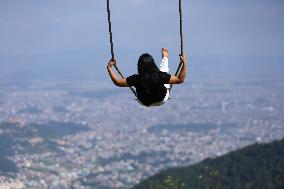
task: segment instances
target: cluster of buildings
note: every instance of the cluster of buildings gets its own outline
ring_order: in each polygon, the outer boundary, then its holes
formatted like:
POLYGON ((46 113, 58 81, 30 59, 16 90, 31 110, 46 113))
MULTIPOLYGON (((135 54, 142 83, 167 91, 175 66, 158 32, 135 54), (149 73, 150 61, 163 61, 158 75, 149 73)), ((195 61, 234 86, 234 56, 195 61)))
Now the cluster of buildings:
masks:
MULTIPOLYGON (((14 145, 15 155, 8 157, 17 164, 18 172, 12 177, 0 176, 0 187, 13 188, 67 188, 86 189, 96 186, 101 189, 108 188, 129 188, 138 183, 145 178, 167 168, 193 164, 206 158, 219 156, 256 142, 270 142, 284 137, 284 98, 283 94, 284 84, 278 78, 266 80, 262 78, 261 82, 254 82, 261 78, 242 81, 226 80, 222 78, 206 79, 176 87, 169 102, 161 107, 149 108, 142 107, 136 102, 128 91, 122 91, 104 98, 96 97, 97 89, 78 85, 66 88, 55 88, 36 85, 27 90, 2 84, 0 88, 0 123, 9 122, 17 124, 20 130, 32 123, 42 124, 50 121, 79 123, 89 127, 90 131, 84 131, 57 139, 44 139, 39 136, 26 139, 30 146, 45 146, 42 153, 29 154, 20 149, 26 146, 14 145), (55 144, 58 150, 54 151, 48 147, 47 142, 55 144), (151 128, 158 125, 159 129, 152 132, 151 128)), ((9 134, 8 130, 2 131, 0 125, 0 134, 9 134)), ((106 93, 110 93, 113 91, 107 88, 106 93)))

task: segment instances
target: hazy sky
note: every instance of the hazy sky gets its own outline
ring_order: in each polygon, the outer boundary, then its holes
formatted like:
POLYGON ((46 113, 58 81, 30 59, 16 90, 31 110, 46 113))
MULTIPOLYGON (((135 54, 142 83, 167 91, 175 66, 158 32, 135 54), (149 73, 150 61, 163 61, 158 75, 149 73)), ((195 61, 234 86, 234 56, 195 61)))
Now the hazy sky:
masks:
MULTIPOLYGON (((106 0, 0 0, 0 54, 9 55, 27 54, 31 55, 81 51, 87 50, 93 52, 95 57, 92 61, 99 62, 107 60, 110 55, 109 50, 107 25, 106 0)), ((284 56, 284 0, 184 0, 184 26, 185 48, 192 57, 213 56, 238 56, 257 55, 284 56)), ((142 52, 151 52, 156 58, 160 56, 159 51, 161 47, 169 47, 172 57, 176 57, 179 50, 178 0, 110 0, 111 4, 115 49, 118 58, 128 64, 129 60, 136 60, 142 52)))

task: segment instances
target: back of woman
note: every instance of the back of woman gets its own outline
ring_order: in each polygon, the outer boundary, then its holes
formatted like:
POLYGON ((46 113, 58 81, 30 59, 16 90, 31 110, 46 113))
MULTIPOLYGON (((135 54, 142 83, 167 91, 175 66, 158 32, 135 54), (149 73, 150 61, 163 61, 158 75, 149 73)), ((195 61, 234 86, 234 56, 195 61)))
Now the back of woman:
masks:
POLYGON ((141 55, 138 61, 138 73, 122 79, 118 79, 111 67, 117 63, 114 59, 110 60, 107 67, 110 77, 115 85, 121 87, 130 87, 130 89, 133 85, 136 89, 136 94, 138 102, 143 105, 148 107, 153 106, 159 106, 163 104, 168 100, 170 93, 170 84, 178 84, 183 83, 186 75, 186 56, 182 53, 181 58, 182 67, 180 73, 176 76, 172 76, 168 74, 169 70, 168 61, 168 51, 166 48, 162 48, 161 53, 162 51, 162 61, 159 69, 156 65, 152 56, 146 53, 146 54, 141 55))
POLYGON ((163 85, 167 83, 168 83, 171 77, 171 75, 165 72, 158 71, 160 72, 155 73, 139 75, 136 74, 129 77, 126 80, 129 86, 134 86, 136 89, 137 97, 144 105, 148 106, 154 103, 156 103, 162 101, 165 97, 167 93, 167 88, 163 85))
POLYGON ((159 70, 154 61, 154 60, 151 55, 147 54, 142 54, 144 55, 141 55, 138 61, 138 74, 135 74, 127 78, 126 80, 129 86, 134 86, 136 89, 137 97, 144 105, 148 106, 154 103, 156 103, 162 101, 165 97, 167 93, 167 88, 163 85, 167 83, 168 83, 171 77, 171 75, 166 72, 163 72, 159 70))

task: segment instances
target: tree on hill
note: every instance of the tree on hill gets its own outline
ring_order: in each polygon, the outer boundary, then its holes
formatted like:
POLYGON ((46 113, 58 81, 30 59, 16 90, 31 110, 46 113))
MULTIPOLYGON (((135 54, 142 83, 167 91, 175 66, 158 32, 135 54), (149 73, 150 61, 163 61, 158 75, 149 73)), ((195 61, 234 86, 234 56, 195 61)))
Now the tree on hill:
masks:
POLYGON ((184 189, 185 187, 184 183, 181 182, 175 179, 170 176, 166 177, 164 181, 161 183, 156 182, 155 184, 155 182, 151 182, 150 185, 149 189, 184 189))
MULTIPOLYGON (((182 183, 184 183, 184 189, 250 189, 254 188, 261 189, 280 189, 284 188, 284 139, 282 140, 273 142, 269 144, 255 144, 220 157, 213 159, 207 159, 197 164, 191 166, 168 169, 143 181, 132 189, 149 189, 152 183, 163 186, 164 181, 169 176, 174 179, 178 179, 182 183)), ((164 186, 157 189, 166 189, 164 186)))

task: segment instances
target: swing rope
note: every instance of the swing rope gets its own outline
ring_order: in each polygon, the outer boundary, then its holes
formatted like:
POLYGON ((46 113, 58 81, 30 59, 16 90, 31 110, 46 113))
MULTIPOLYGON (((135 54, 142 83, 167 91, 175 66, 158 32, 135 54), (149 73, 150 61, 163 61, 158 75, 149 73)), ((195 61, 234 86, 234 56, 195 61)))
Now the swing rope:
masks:
MULTIPOLYGON (((179 20, 180 38, 180 55, 184 54, 183 53, 184 44, 183 39, 183 13, 182 4, 182 0, 179 0, 179 20)), ((114 48, 112 34, 112 30, 110 5, 109 0, 105 0, 107 1, 107 10, 108 16, 109 34, 110 44, 111 48, 111 52, 112 60, 114 60, 114 48)), ((178 76, 180 72, 180 70, 182 66, 182 62, 180 61, 178 68, 175 74, 175 76, 178 76)), ((118 68, 116 64, 114 66, 116 70, 123 79, 125 79, 125 78, 122 73, 118 68)), ((135 91, 132 87, 129 87, 135 96, 137 96, 136 92, 135 91)), ((173 86, 171 83, 169 91, 170 90, 171 92, 173 86)))
MULTIPOLYGON (((107 0, 107 11, 108 17, 109 33, 109 40, 111 49, 111 53, 112 59, 113 60, 115 59, 114 52, 114 47, 113 42, 112 31, 111 16, 110 5, 109 0, 107 0)), ((114 66, 116 70, 121 77, 121 78, 125 79, 124 75, 122 73, 119 69, 115 63, 114 66)), ((131 87, 129 85, 130 90, 132 91, 135 96, 137 96, 135 90, 131 87)))
MULTIPOLYGON (((182 0, 179 0, 179 21, 180 25, 179 23, 180 35, 180 55, 184 54, 183 53, 184 44, 183 39, 183 13, 182 4, 182 0)), ((179 75, 182 64, 181 60, 178 67, 178 68, 175 74, 175 76, 178 76, 179 75)), ((171 83, 170 87, 170 91, 172 90, 172 86, 173 86, 171 83)))

